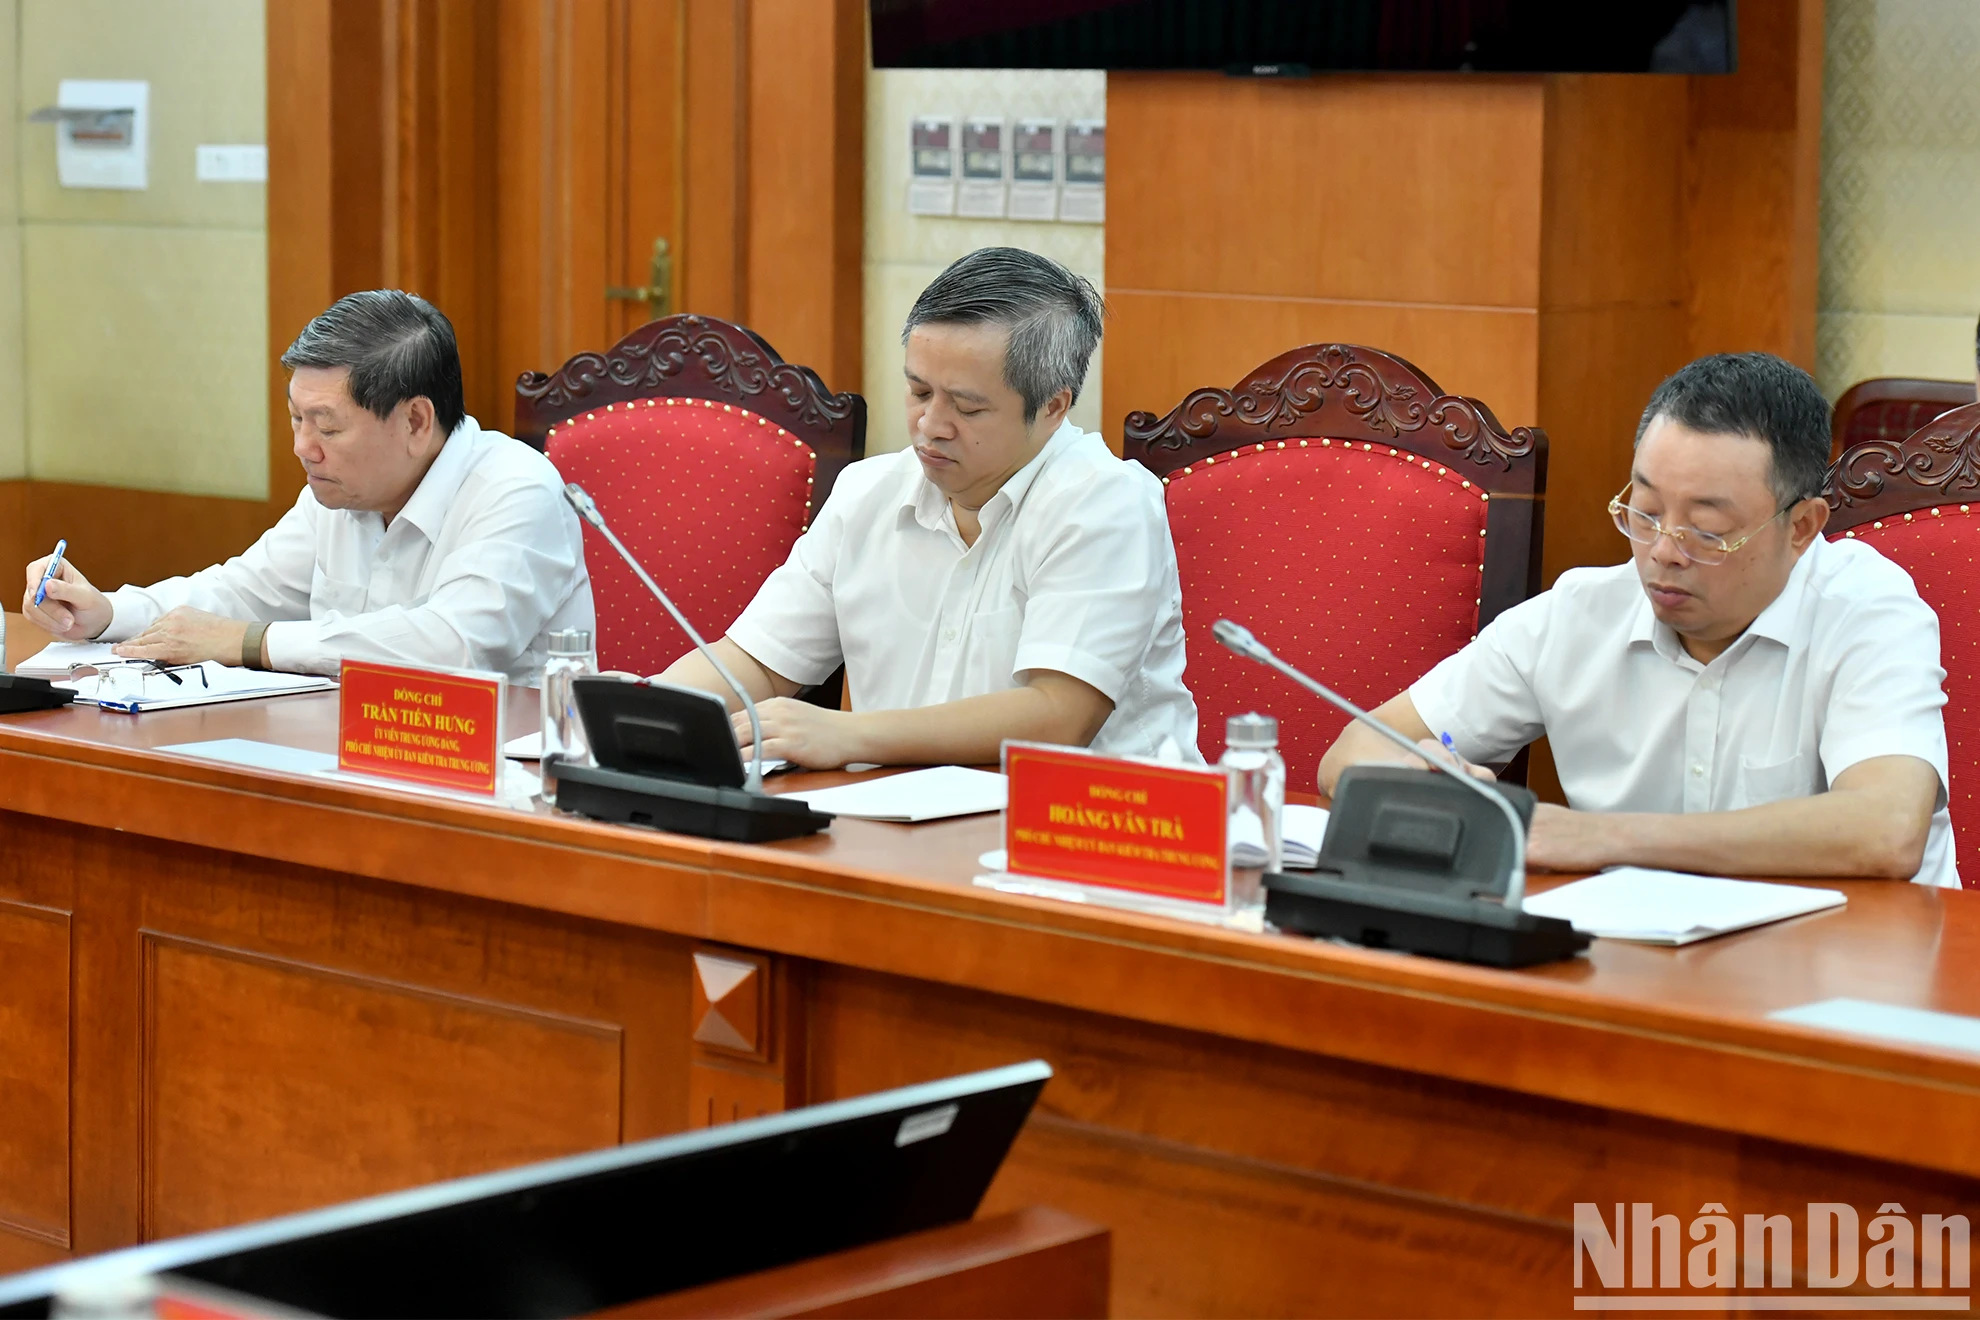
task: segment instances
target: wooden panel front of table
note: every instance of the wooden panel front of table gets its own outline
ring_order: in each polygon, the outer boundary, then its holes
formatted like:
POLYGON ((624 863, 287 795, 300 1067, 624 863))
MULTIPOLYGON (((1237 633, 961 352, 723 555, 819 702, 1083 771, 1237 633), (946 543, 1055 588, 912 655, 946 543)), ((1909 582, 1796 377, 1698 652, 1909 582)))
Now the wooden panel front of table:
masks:
MULTIPOLYGON (((1649 1202, 1688 1221, 1705 1204, 1799 1217, 1810 1200, 1975 1215, 1980 1200, 1980 1059, 1831 1036, 1767 1021, 1768 1011, 1839 995, 1980 1014, 1980 899, 1903 884, 1851 883, 1847 908, 1674 951, 1600 942, 1582 959, 1515 974, 1016 897, 972 886, 979 854, 1000 844, 996 816, 905 827, 841 820, 824 836, 766 847, 738 846, 184 758, 155 747, 230 736, 331 751, 337 702, 330 693, 129 717, 80 708, 0 719, 0 1263, 7 1270, 707 1123, 1043 1056, 1057 1071, 984 1209, 1051 1204, 1114 1230, 1114 1307, 1121 1314, 1532 1314, 1572 1308, 1572 1204, 1649 1202)), ((534 728, 533 693, 514 694, 511 734, 534 728)))

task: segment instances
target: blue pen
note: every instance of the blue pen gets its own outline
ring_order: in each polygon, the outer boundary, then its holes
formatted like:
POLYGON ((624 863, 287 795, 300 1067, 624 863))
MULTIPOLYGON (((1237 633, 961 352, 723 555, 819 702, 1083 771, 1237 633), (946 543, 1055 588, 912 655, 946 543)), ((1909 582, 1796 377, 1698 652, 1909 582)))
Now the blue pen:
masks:
POLYGON ((38 607, 44 603, 49 582, 60 572, 67 546, 66 539, 59 539, 49 563, 38 585, 34 598, 34 604, 38 607))
POLYGON ((1440 736, 1441 744, 1456 762, 1462 760, 1455 751, 1454 742, 1448 731, 1443 731, 1440 736))

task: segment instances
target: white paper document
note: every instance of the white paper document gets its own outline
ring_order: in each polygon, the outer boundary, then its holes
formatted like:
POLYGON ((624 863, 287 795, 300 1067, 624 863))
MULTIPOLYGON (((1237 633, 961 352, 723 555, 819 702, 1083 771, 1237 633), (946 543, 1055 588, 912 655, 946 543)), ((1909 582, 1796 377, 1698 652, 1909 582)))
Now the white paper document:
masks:
MULTIPOLYGON (((155 750, 245 767, 317 777, 378 788, 485 803, 491 800, 488 796, 459 790, 340 771, 336 754, 246 739, 230 738, 161 746, 155 750)), ((506 806, 525 808, 541 786, 536 772, 504 762, 495 800, 506 806)))
POLYGON ((1002 811, 1006 803, 1006 782, 1003 774, 945 765, 826 789, 810 790, 786 795, 807 802, 814 810, 856 818, 903 823, 913 823, 956 816, 1002 811))
MULTIPOLYGON (((1288 869, 1312 870, 1317 864, 1318 855, 1329 817, 1328 809, 1300 804, 1289 804, 1284 807, 1281 831, 1282 866, 1288 869)), ((1266 862, 1262 829, 1256 816, 1247 811, 1232 817, 1229 846, 1231 864, 1240 867, 1262 867, 1266 862)))
POLYGON ((166 672, 126 670, 99 677, 93 676, 59 683, 76 691, 78 701, 129 713, 205 705, 254 698, 336 689, 335 679, 234 667, 208 661, 194 669, 177 669, 166 672))
MULTIPOLYGON (((538 761, 542 758, 543 734, 539 731, 512 739, 504 744, 504 754, 507 758, 523 761, 538 761)), ((766 757, 762 765, 762 771, 766 776, 788 768, 790 763, 780 758, 766 757)), ((749 764, 748 758, 744 758, 745 771, 749 764)))
POLYGON ((246 739, 229 738, 160 746, 156 750, 252 768, 299 774, 315 774, 336 769, 337 761, 335 754, 246 739))
POLYGON ((1980 1017, 1898 1006, 1850 998, 1836 998, 1780 1010, 1767 1015, 1772 1020, 1880 1039, 1980 1054, 1980 1017))
POLYGON ((1567 919, 1579 931, 1595 937, 1676 946, 1846 904, 1846 896, 1841 891, 1717 878, 1624 866, 1526 899, 1523 908, 1537 915, 1567 919))
POLYGON ((20 663, 13 671, 18 675, 42 678, 66 678, 77 665, 104 665, 122 663, 122 657, 115 656, 112 643, 90 642, 79 643, 55 642, 20 663))

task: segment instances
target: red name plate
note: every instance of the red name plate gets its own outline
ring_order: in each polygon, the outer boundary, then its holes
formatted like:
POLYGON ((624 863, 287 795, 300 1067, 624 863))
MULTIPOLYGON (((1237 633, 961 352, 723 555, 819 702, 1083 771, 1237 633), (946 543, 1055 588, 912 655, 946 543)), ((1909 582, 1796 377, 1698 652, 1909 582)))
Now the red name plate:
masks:
POLYGON ((501 675, 474 676, 345 660, 340 674, 339 769, 494 796, 501 759, 499 720, 505 681, 501 675))
POLYGON ((1227 776, 1221 771, 1110 758, 1071 748, 1011 743, 1003 751, 1009 794, 1005 818, 1007 866, 1010 873, 1096 885, 1164 897, 1219 904, 1226 902, 1227 776))

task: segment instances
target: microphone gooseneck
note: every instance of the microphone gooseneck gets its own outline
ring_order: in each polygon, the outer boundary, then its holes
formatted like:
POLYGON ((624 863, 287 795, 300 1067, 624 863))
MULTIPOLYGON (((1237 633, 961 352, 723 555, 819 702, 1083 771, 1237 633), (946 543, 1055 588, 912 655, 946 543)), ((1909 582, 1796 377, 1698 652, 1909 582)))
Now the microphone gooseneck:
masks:
POLYGON ((753 737, 752 759, 745 791, 762 792, 762 734, 756 703, 672 601, 610 529, 595 502, 576 482, 564 486, 565 497, 583 521, 602 535, 668 612, 739 699, 749 718, 753 737))
POLYGON ((1400 732, 1276 656, 1245 627, 1225 618, 1213 624, 1213 636, 1232 652, 1274 668, 1391 741, 1407 753, 1426 762, 1497 805, 1512 826, 1513 860, 1503 905, 1513 912, 1521 911, 1525 880, 1525 829, 1516 810, 1504 796, 1448 762, 1431 757, 1400 732))

